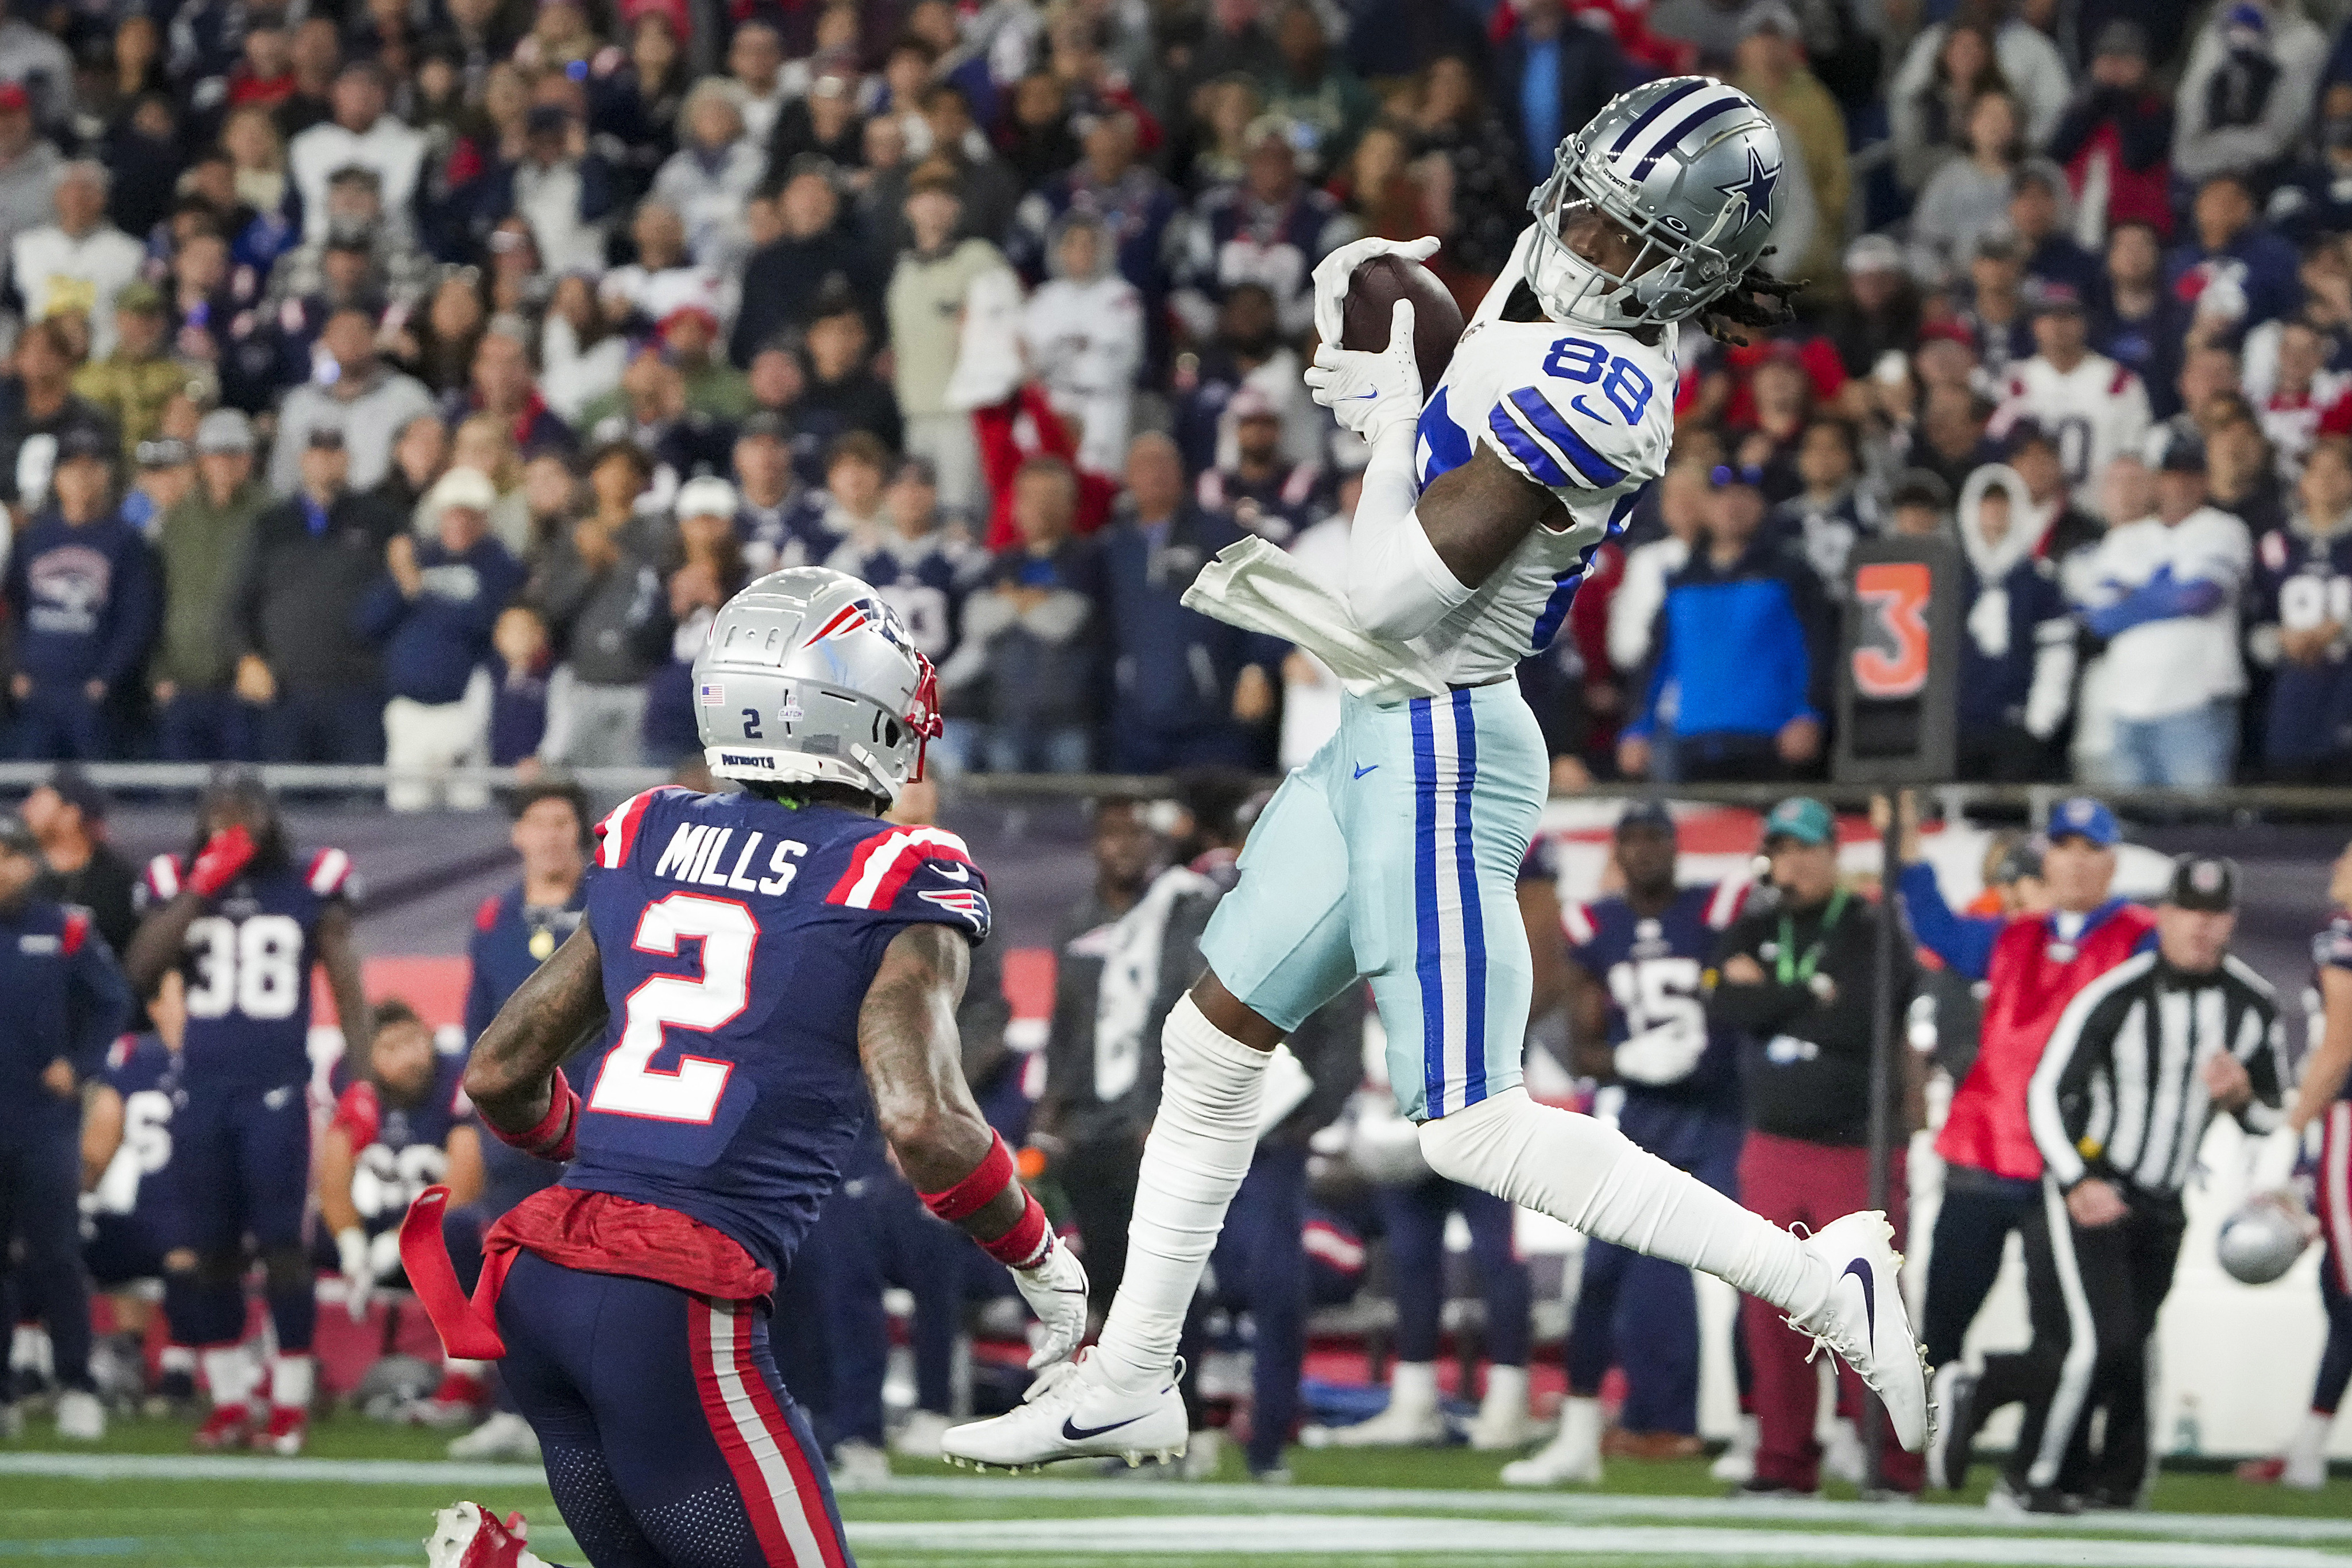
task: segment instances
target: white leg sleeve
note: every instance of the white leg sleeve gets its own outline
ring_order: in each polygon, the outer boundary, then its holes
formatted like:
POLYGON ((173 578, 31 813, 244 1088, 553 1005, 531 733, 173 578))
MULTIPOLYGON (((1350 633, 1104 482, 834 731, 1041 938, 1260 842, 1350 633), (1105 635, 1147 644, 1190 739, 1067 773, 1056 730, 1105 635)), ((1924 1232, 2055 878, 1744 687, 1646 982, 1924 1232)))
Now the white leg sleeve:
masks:
POLYGON ((1252 1049, 1211 1025, 1188 995, 1178 1003, 1163 1028, 1164 1078, 1160 1109, 1142 1153, 1124 1274, 1095 1354, 1113 1387, 1142 1394, 1162 1384, 1170 1372, 1185 1316, 1226 1212, 1251 1164, 1257 1138, 1259 1104, 1269 1053, 1252 1049))
POLYGON ((1832 1281, 1792 1234, 1754 1215, 1690 1175, 1676 1169, 1595 1119, 1537 1103, 1517 1087, 1421 1126, 1420 1147, 1433 1172, 1551 1216, 1592 1237, 1716 1275, 1798 1317, 1809 1317, 1822 1305, 1832 1281))

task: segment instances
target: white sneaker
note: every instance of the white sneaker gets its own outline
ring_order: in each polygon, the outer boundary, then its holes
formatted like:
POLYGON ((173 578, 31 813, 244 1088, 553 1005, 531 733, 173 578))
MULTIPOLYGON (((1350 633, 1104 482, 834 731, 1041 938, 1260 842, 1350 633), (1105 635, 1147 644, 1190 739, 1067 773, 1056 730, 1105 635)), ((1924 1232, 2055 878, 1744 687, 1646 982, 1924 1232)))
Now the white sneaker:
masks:
POLYGON ((1858 1486, 1862 1484, 1866 1471, 1866 1457, 1856 1425, 1852 1419, 1841 1416, 1832 1419, 1827 1441, 1823 1443, 1820 1464, 1822 1473, 1826 1478, 1858 1486))
POLYGON ((1479 1409, 1468 1429, 1469 1446, 1476 1451, 1504 1451, 1522 1448, 1534 1440, 1538 1431, 1529 1414, 1528 1375, 1525 1367, 1495 1364, 1488 1368, 1486 1392, 1479 1409))
POLYGON ((2296 1451, 2287 1454, 2279 1479, 2279 1484, 2292 1489, 2315 1491, 2325 1489, 2328 1476, 2328 1468, 2324 1452, 2296 1451))
POLYGON ((1390 1402, 1384 1409, 1366 1421, 1328 1430, 1329 1446, 1345 1448, 1429 1447, 1447 1443, 1451 1434, 1441 1407, 1435 1364, 1399 1361, 1391 1369, 1390 1402))
POLYGON ((56 1429, 60 1437, 79 1441, 96 1442, 104 1439, 107 1428, 107 1415, 103 1405, 92 1392, 69 1388, 59 1395, 55 1410, 56 1429))
POLYGON ((1597 1399, 1570 1397, 1563 1405, 1559 1432, 1548 1445, 1532 1456, 1506 1464, 1499 1475, 1504 1485, 1517 1487, 1550 1487, 1571 1484, 1599 1485, 1604 1477, 1600 1443, 1601 1417, 1597 1399))
POLYGON ((1712 1479, 1731 1485, 1743 1485, 1753 1479, 1755 1456, 1760 1440, 1760 1428, 1758 1416, 1744 1414, 1739 1416, 1735 1435, 1727 1449, 1714 1460, 1708 1471, 1712 1479))
POLYGON ((908 1458, 935 1460, 941 1457, 941 1441, 953 1424, 949 1416, 932 1411, 916 1409, 890 1439, 889 1448, 892 1452, 908 1458))
POLYGON ((887 1486, 892 1478, 887 1454, 880 1448, 859 1439, 850 1439, 838 1444, 833 1452, 829 1477, 837 1491, 856 1491, 875 1490, 887 1486))
POLYGON ((1927 1441, 1930 1419, 1923 1354, 1912 1331, 1896 1275, 1902 1258, 1893 1248, 1893 1229, 1880 1211, 1864 1211, 1843 1217, 1805 1239, 1803 1245, 1831 1270, 1832 1286, 1826 1301, 1805 1321, 1791 1317, 1789 1323, 1844 1360, 1879 1396, 1885 1406, 1897 1442, 1907 1451, 1919 1452, 1927 1441))
POLYGON ((1160 1387, 1142 1395, 1124 1394, 1097 1379, 1090 1348, 1072 1360, 1048 1367, 1027 1391, 1022 1405, 1004 1416, 950 1427, 941 1441, 941 1455, 951 1463, 980 1469, 1027 1469, 1055 1461, 1090 1458, 1121 1458, 1133 1466, 1148 1456, 1166 1459, 1181 1457, 1187 1448, 1188 1423, 1173 1372, 1160 1387))
POLYGON ((509 1459, 536 1462, 541 1458, 541 1446, 535 1431, 525 1418, 516 1412, 497 1410, 477 1428, 452 1440, 446 1447, 450 1458, 463 1460, 509 1459))

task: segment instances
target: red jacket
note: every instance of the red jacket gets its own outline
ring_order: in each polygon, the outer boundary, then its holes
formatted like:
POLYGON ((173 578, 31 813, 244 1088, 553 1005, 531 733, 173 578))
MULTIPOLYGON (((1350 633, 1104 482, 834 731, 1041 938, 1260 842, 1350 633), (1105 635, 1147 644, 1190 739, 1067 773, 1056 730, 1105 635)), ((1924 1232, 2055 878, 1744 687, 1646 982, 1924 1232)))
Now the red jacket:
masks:
POLYGON ((2154 928, 2156 915, 2146 907, 2124 903, 2094 925, 2074 945, 2056 941, 2048 915, 2021 915, 2007 922, 1995 942, 1986 974, 1988 991, 1978 1055, 1954 1096, 1936 1148, 1947 1162, 2015 1179, 2039 1180, 2044 1165, 2027 1124, 2027 1087, 2060 1016, 2083 988, 2131 956, 2154 928))

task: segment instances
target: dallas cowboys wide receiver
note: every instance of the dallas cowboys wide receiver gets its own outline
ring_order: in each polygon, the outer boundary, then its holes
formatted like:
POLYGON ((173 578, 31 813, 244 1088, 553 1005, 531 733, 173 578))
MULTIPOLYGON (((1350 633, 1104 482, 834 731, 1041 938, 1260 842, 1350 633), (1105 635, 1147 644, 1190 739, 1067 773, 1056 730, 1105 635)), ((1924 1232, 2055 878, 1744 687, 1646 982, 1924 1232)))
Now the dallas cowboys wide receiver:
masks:
POLYGON ((1879 1390, 1904 1446, 1918 1448, 1928 1427, 1926 1391, 1884 1216, 1856 1213, 1801 1241, 1590 1119, 1533 1103, 1519 1085, 1531 965, 1516 904, 1515 875, 1548 791, 1546 748, 1512 675, 1517 661, 1552 641, 1587 559, 1663 468, 1671 441, 1675 324, 1695 319, 1712 332, 1784 320, 1786 288, 1756 270, 1767 248, 1782 149, 1769 120, 1745 95, 1709 79, 1680 77, 1624 93, 1563 144, 1503 277, 1488 294, 1424 407, 1407 303, 1398 304, 1385 351, 1336 349, 1350 273, 1373 254, 1431 255, 1438 242, 1358 242, 1318 267, 1314 395, 1373 448, 1351 532, 1343 595, 1307 580, 1262 540, 1233 547, 1204 570, 1186 603, 1310 647, 1339 674, 1348 693, 1340 731, 1267 806, 1202 944, 1210 968, 1165 1025, 1163 1103, 1143 1155, 1125 1276, 1097 1347, 1043 1377, 1016 1412, 950 1431, 944 1450, 964 1461, 1016 1468, 1065 1458, 1181 1450, 1186 1424, 1171 1368, 1186 1307, 1255 1142, 1265 1062, 1281 1037, 1342 987, 1370 977, 1388 1036, 1391 1081, 1433 1171, 1549 1213, 1600 1239, 1713 1272, 1784 1309, 1879 1390))

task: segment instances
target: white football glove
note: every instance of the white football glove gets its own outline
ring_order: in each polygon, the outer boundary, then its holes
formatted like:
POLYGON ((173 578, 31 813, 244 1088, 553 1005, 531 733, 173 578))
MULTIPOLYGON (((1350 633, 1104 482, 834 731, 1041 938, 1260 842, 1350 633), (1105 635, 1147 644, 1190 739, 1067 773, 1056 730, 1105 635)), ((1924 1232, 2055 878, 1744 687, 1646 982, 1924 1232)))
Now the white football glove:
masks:
POLYGON ((1414 262, 1423 261, 1442 248, 1440 239, 1429 236, 1403 243, 1369 236, 1336 248, 1314 267, 1311 277, 1314 300, 1314 322, 1318 339, 1324 343, 1337 346, 1342 338, 1345 306, 1353 273, 1366 262, 1381 256, 1394 255, 1414 262))
POLYGON ((335 1238, 340 1270, 345 1282, 345 1298, 349 1317, 355 1322, 365 1321, 368 1302, 375 1284, 374 1271, 371 1264, 369 1238, 359 1227, 349 1227, 338 1231, 335 1238))
POLYGON ((1617 1076, 1629 1082, 1660 1086, 1678 1082, 1692 1072, 1706 1049, 1707 1038, 1705 1029, 1683 1021, 1661 1024, 1632 1036, 1614 1049, 1612 1061, 1617 1076))
POLYGON ((2255 1143, 2250 1187, 2251 1192, 2257 1195, 2279 1192, 2290 1186, 2302 1155, 2304 1140, 2301 1133, 2284 1126, 2274 1130, 2255 1143))
POLYGON ((1413 308, 1410 301, 1400 299, 1394 307, 1388 347, 1378 352, 1342 350, 1328 341, 1317 349, 1313 362, 1303 376, 1315 402, 1331 410, 1339 423, 1371 443, 1399 425, 1411 426, 1418 421, 1423 402, 1423 386, 1413 345, 1413 308))
POLYGON ((1018 1290, 1040 1321, 1041 1332, 1027 1364, 1031 1371, 1065 1359, 1076 1349, 1087 1332, 1089 1283, 1083 1265, 1059 1237, 1051 1237, 1045 1256, 1033 1268, 1012 1270, 1018 1290))

